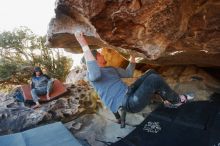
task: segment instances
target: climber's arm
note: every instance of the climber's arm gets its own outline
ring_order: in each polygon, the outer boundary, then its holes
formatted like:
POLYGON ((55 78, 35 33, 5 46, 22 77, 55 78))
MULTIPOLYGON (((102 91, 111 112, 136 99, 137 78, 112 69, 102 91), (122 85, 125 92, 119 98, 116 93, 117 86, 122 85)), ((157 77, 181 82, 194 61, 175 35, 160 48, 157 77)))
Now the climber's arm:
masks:
POLYGON ((94 81, 99 79, 101 76, 101 72, 99 67, 97 63, 95 58, 92 53, 85 38, 84 37, 82 32, 78 33, 75 33, 75 36, 80 45, 81 45, 83 52, 86 62, 88 73, 88 78, 90 81, 94 81))

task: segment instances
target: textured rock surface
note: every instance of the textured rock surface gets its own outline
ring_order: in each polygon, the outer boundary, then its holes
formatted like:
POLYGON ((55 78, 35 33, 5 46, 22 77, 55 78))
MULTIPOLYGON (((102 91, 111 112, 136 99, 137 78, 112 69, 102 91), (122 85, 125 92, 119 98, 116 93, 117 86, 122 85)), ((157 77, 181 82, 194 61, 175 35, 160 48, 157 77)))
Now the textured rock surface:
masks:
MULTIPOLYGON (((104 146, 104 144, 96 139, 100 140, 113 142, 118 140, 117 137, 123 137, 129 133, 135 128, 131 125, 136 125, 142 122, 144 118, 154 110, 158 105, 158 101, 152 100, 152 103, 139 113, 135 114, 127 114, 127 125, 125 129, 120 129, 120 125, 115 123, 114 115, 105 108, 99 108, 98 113, 96 108, 102 105, 90 85, 86 82, 82 80, 78 80, 75 84, 71 84, 67 85, 70 93, 64 97, 52 101, 48 103, 42 104, 42 107, 36 110, 31 109, 18 106, 12 97, 1 94, 0 97, 0 135, 17 132, 21 130, 31 128, 39 125, 40 124, 45 124, 49 122, 58 121, 67 122, 66 126, 78 139, 82 140, 86 139, 87 142, 93 146, 104 146)), ((157 69, 165 79, 171 87, 179 93, 193 92, 195 96, 195 100, 209 100, 210 95, 220 90, 220 82, 215 79, 202 70, 193 66, 189 67, 179 66, 174 67, 162 67, 157 69)), ((81 75, 81 70, 77 72, 81 75)), ((80 76, 75 72, 75 76, 80 76)))
POLYGON ((75 66, 70 72, 67 76, 65 82, 66 83, 70 84, 74 84, 78 81, 81 80, 87 80, 86 75, 86 66, 84 65, 80 66, 75 66))
MULTIPOLYGON (((127 121, 126 119, 127 124, 125 129, 120 129, 120 125, 115 123, 115 119, 112 113, 104 108, 100 109, 96 114, 87 114, 80 117, 73 121, 66 123, 66 127, 79 139, 83 140, 93 146, 105 146, 105 144, 97 140, 110 142, 114 142, 118 140, 117 137, 123 137, 129 133, 134 129, 133 125, 136 125, 142 122, 144 118, 150 114, 161 102, 158 98, 153 98, 152 103, 139 113, 133 114, 127 114, 127 121)), ((162 67, 157 69, 161 74, 170 86, 177 92, 181 94, 186 93, 193 93, 195 97, 194 101, 210 100, 210 96, 215 92, 220 91, 220 82, 211 76, 201 69, 193 66, 176 66, 174 67, 162 67)), ((125 82, 130 82, 129 80, 125 82)))
POLYGON ((47 113, 42 110, 39 110, 35 111, 29 108, 20 106, 17 106, 13 107, 9 107, 11 108, 4 107, 0 107, 0 135, 8 134, 18 132, 22 130, 36 126, 39 122, 43 120, 43 119, 46 114, 47 113))
POLYGON ((194 93, 195 99, 196 100, 200 101, 203 100, 210 100, 210 96, 215 92, 219 93, 220 89, 220 82, 219 80, 214 78, 206 72, 203 70, 194 66, 180 67, 182 66, 178 66, 174 67, 163 67, 158 70, 165 79, 168 84, 177 92, 180 94, 189 93, 194 93))
POLYGON ((80 114, 95 113, 98 107, 102 106, 99 101, 97 96, 93 89, 84 81, 78 81, 77 83, 69 85, 68 89, 70 90, 69 94, 65 96, 47 103, 42 103, 41 107, 35 110, 28 107, 25 107, 15 102, 14 98, 10 96, 4 96, 0 97, 0 135, 18 132, 22 130, 32 128, 41 124, 45 124, 49 122, 59 121, 66 122, 74 119, 80 116, 80 114))
POLYGON ((130 50, 134 50, 140 56, 139 61, 142 62, 156 64, 196 64, 202 66, 219 66, 220 56, 220 2, 217 0, 155 0, 122 0, 118 1, 110 0, 90 0, 86 1, 80 0, 57 0, 55 9, 56 17, 51 20, 48 32, 48 44, 52 47, 60 47, 67 48, 71 51, 77 53, 81 51, 79 45, 72 34, 75 30, 80 30, 84 32, 91 47, 105 47, 115 49, 125 56, 131 53, 130 50))
POLYGON ((129 124, 123 129, 121 129, 119 124, 117 124, 113 115, 113 114, 105 109, 101 109, 98 114, 86 115, 83 116, 77 119, 73 122, 67 123, 66 125, 69 130, 79 139, 83 139, 87 141, 91 146, 104 146, 106 145, 98 140, 104 141, 113 142, 120 140, 116 137, 123 137, 129 133, 135 128, 129 125, 135 125, 140 123, 144 119, 143 116, 137 114, 137 115, 132 114, 134 115, 128 114, 127 116, 129 124), (78 129, 75 128, 75 123, 81 123, 81 127, 78 129))

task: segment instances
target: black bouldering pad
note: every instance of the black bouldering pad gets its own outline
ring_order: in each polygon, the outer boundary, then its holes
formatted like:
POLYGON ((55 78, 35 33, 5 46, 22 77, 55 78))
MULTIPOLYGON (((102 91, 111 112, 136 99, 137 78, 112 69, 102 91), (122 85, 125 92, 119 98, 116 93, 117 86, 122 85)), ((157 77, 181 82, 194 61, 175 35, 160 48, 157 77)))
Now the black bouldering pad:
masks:
POLYGON ((184 125, 189 127, 202 129, 206 129, 207 123, 212 116, 215 116, 218 108, 213 104, 207 101, 202 101, 198 102, 193 102, 185 105, 181 108, 179 113, 174 121, 175 125, 176 124, 184 125))
POLYGON ((210 141, 209 145, 212 146, 219 146, 220 144, 220 133, 219 135, 220 131, 220 106, 219 109, 218 113, 217 113, 213 123, 213 125, 210 130, 210 136, 209 134, 210 140, 210 141))
POLYGON ((210 101, 199 101, 195 102, 188 103, 176 109, 168 109, 163 106, 159 107, 148 116, 141 124, 137 126, 137 128, 125 137, 120 139, 119 141, 110 146, 187 146, 215 146, 220 145, 220 105, 210 101))
POLYGON ((176 117, 179 111, 178 109, 172 108, 174 109, 168 108, 167 108, 162 105, 163 106, 158 107, 155 111, 151 113, 151 117, 152 116, 156 118, 160 118, 158 119, 164 120, 169 122, 173 121, 176 117))

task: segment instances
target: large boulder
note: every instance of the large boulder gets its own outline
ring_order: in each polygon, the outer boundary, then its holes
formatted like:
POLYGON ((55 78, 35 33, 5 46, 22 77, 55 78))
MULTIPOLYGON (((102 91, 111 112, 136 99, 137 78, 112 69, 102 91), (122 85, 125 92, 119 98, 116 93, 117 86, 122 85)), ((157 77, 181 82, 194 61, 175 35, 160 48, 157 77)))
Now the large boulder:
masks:
POLYGON ((86 81, 79 81, 74 84, 67 84, 69 92, 65 95, 59 98, 49 102, 41 104, 41 107, 35 110, 27 106, 22 105, 15 101, 14 97, 6 95, 1 97, 0 98, 0 135, 12 133, 19 132, 26 129, 32 128, 41 124, 45 124, 49 122, 60 121, 67 122, 79 117, 82 114, 91 113, 95 113, 100 106, 102 106, 99 100, 97 95, 91 87, 86 81))
POLYGON ((8 134, 18 132, 22 130, 36 126, 39 122, 41 122, 46 114, 47 113, 42 110, 39 110, 35 111, 32 109, 26 107, 16 106, 17 107, 12 107, 8 108, 4 107, 0 107, 0 135, 8 134))
MULTIPOLYGON (((161 99, 156 96, 152 98, 151 103, 140 112, 135 114, 127 113, 126 121, 127 125, 124 129, 121 129, 119 124, 117 124, 115 119, 113 115, 110 111, 105 108, 98 110, 97 114, 87 114, 80 117, 70 122, 66 123, 66 127, 78 138, 88 143, 93 146, 104 146, 105 144, 100 141, 109 142, 114 142, 119 140, 118 137, 123 137, 130 133, 130 132, 134 130, 133 126, 141 123, 151 112, 157 108, 159 104, 163 104, 162 103, 161 99)), ((214 78, 202 69, 194 66, 166 66, 155 69, 164 77, 166 81, 177 93, 182 94, 189 93, 193 93, 195 101, 208 100, 213 100, 209 98, 216 92, 220 92, 220 82, 214 78)), ((130 78, 129 80, 127 79, 124 81, 129 84, 137 79, 135 78, 130 78)))
POLYGON ((91 48, 105 47, 116 50, 126 57, 131 53, 134 53, 140 57, 139 62, 155 64, 170 64, 195 64, 201 66, 219 66, 220 56, 220 8, 219 1, 215 0, 199 0, 195 1, 191 0, 122 0, 118 1, 102 0, 57 0, 55 10, 56 16, 50 21, 47 40, 50 47, 60 47, 65 48, 74 53, 79 53, 82 51, 73 34, 75 31, 80 30, 85 34, 91 48))
POLYGON ((82 64, 81 66, 75 66, 69 73, 66 78, 65 83, 69 84, 73 84, 78 82, 80 80, 87 80, 86 75, 86 73, 87 69, 86 71, 86 66, 82 64))

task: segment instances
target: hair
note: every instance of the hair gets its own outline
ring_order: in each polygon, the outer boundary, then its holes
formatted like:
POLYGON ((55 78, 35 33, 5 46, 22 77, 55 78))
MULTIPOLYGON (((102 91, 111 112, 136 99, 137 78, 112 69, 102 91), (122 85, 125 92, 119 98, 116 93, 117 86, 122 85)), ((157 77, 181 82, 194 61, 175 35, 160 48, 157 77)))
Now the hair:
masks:
POLYGON ((35 66, 32 74, 32 77, 36 77, 36 72, 39 71, 42 76, 43 73, 40 67, 36 66, 36 68, 35 66))
MULTIPOLYGON (((91 50, 91 52, 95 58, 96 60, 97 58, 97 54, 98 54, 97 50, 91 50)), ((86 61, 84 55, 81 59, 81 63, 86 64, 86 61)))

